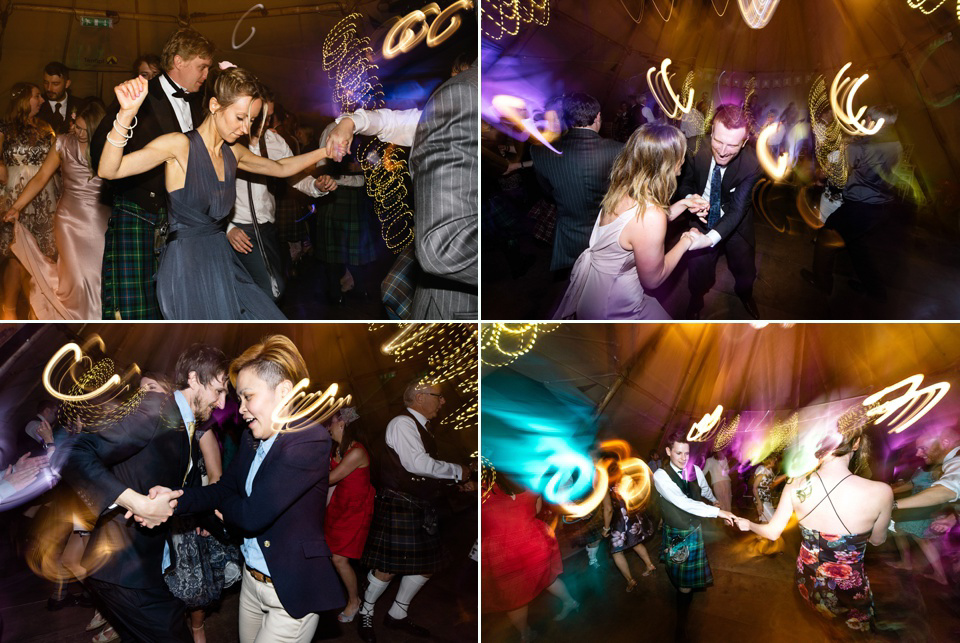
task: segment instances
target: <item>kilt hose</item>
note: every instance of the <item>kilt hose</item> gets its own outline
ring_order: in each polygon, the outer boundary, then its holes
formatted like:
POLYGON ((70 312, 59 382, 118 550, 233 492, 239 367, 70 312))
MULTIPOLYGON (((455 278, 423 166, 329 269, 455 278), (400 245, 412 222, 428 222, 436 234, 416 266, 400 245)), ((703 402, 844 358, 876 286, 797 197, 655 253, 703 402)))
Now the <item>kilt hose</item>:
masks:
POLYGON ((433 573, 442 569, 446 563, 439 533, 432 535, 424 529, 425 512, 423 507, 388 490, 377 492, 372 522, 361 560, 363 566, 386 573, 406 575, 433 573))
POLYGON ((156 228, 166 222, 167 216, 166 209, 162 208, 156 213, 149 213, 135 203, 122 197, 115 197, 112 212, 106 231, 101 284, 102 314, 103 319, 162 319, 156 295, 156 276, 158 268, 158 257, 156 251, 156 228))
POLYGON ((664 563, 667 575, 676 588, 704 589, 712 585, 713 581, 712 573, 707 558, 701 530, 697 529, 687 530, 674 528, 664 523, 660 559, 664 563), (668 558, 667 552, 672 542, 685 539, 685 544, 689 549, 689 557, 682 563, 673 562, 668 558))

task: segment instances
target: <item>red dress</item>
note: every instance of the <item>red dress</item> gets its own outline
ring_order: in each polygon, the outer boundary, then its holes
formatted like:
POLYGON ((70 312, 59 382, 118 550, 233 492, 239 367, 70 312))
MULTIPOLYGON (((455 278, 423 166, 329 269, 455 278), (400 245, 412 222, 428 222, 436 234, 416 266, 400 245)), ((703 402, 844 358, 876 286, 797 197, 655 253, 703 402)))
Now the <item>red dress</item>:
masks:
MULTIPOLYGON (((356 468, 337 484, 326 510, 324 522, 324 529, 326 541, 331 550, 335 554, 354 559, 361 558, 373 515, 375 491, 371 484, 369 466, 356 468)), ((332 472, 339 464, 331 454, 330 471, 332 472)), ((348 452, 356 448, 363 449, 363 446, 355 442, 348 452)))
POLYGON ((536 517, 537 496, 530 492, 523 492, 513 497, 497 489, 483 502, 481 512, 481 538, 482 612, 494 612, 515 610, 529 603, 556 579, 563 569, 558 542, 551 528, 536 517))

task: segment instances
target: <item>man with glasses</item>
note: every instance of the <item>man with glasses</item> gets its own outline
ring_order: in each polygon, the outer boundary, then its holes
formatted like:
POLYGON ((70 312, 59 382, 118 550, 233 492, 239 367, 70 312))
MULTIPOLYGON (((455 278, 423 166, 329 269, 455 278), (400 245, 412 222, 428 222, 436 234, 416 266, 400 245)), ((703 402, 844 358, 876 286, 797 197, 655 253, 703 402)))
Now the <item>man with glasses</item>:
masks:
POLYGON ((704 297, 715 282, 716 265, 721 254, 726 254, 728 268, 735 278, 734 290, 751 317, 759 320, 759 312, 753 297, 752 290, 756 275, 754 230, 752 216, 752 191, 761 174, 755 151, 752 147, 747 147, 749 128, 746 111, 740 106, 730 104, 719 107, 713 119, 710 147, 702 146, 698 154, 687 156, 673 201, 689 196, 700 195, 709 202, 709 210, 695 223, 705 235, 699 252, 694 245, 688 259, 690 299, 687 311, 687 318, 699 319, 704 303, 704 297))
MULTIPOLYGON (((407 615, 408 605, 433 573, 440 570, 444 563, 437 521, 437 503, 446 485, 465 482, 474 469, 438 460, 437 440, 430 424, 445 402, 438 386, 414 380, 404 390, 404 411, 388 423, 386 431, 386 450, 380 457, 380 476, 373 519, 361 563, 371 569, 359 614, 360 637, 368 643, 376 641, 373 625, 374 605, 396 575, 403 575, 396 598, 384 620, 387 627, 404 631, 415 636, 429 637, 429 630, 410 621, 407 615)), ((473 491, 473 482, 462 486, 463 491, 473 491)))

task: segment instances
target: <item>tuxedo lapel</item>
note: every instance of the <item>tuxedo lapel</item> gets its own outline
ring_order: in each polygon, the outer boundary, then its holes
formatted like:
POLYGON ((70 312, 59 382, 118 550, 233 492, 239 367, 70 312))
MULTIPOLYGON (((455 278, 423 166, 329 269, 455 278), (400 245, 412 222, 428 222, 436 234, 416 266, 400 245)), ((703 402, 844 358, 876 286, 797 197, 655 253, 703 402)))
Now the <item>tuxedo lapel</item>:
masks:
POLYGON ((148 87, 148 95, 147 99, 158 124, 163 133, 181 132, 181 128, 173 107, 163 89, 158 76, 150 81, 148 87))

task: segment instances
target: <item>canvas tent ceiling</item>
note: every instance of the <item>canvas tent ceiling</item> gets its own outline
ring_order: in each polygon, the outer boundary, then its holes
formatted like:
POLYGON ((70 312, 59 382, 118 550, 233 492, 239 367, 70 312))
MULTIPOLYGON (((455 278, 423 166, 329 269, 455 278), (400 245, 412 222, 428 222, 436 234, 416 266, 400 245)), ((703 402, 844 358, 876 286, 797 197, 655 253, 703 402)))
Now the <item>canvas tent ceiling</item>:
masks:
MULTIPOLYGON (((106 355, 112 357, 119 373, 135 362, 143 369, 172 374, 178 354, 193 342, 204 342, 221 348, 228 357, 234 357, 266 335, 276 333, 286 334, 303 354, 311 377, 313 391, 337 381, 344 393, 350 393, 366 427, 381 431, 400 406, 404 386, 427 370, 426 356, 398 363, 395 358, 380 351, 381 346, 398 328, 393 325, 371 331, 366 324, 129 324, 95 323, 86 325, 76 324, 9 326, 0 329, 0 428, 0 448, 5 463, 10 438, 21 433, 25 423, 34 413, 35 403, 46 396, 40 384, 42 369, 54 352, 67 342, 99 335, 106 345, 106 355)), ((466 456, 476 451, 477 429, 476 424, 459 431, 440 430, 445 446, 466 456)), ((452 385, 443 388, 446 399, 445 411, 455 410, 465 401, 452 385)))
POLYGON ((956 150, 960 142, 960 90, 956 70, 960 65, 960 46, 951 35, 958 27, 956 11, 949 4, 927 15, 908 6, 905 0, 781 0, 767 27, 751 30, 741 17, 735 0, 608 0, 587 3, 576 0, 550 1, 550 18, 547 26, 524 25, 518 36, 483 42, 484 104, 488 115, 492 93, 509 93, 512 87, 534 94, 521 97, 543 101, 564 91, 586 91, 600 99, 605 119, 612 119, 620 101, 647 92, 646 70, 670 57, 677 91, 688 71, 694 71, 696 95, 743 102, 743 83, 755 75, 761 104, 771 101, 781 110, 792 100, 803 110, 814 78, 821 73, 829 83, 844 64, 852 61, 851 75, 871 74, 856 96, 865 105, 889 102, 898 106, 900 114, 897 130, 905 144, 915 146, 914 160, 928 195, 944 191, 943 181, 956 182, 960 169, 956 150))
MULTIPOLYGON (((259 2, 263 9, 244 14, 258 3, 240 0, 41 0, 27 3, 4 0, 0 5, 0 88, 7 88, 19 80, 40 84, 45 63, 60 59, 72 69, 72 92, 78 96, 98 96, 110 103, 115 85, 131 76, 132 63, 141 53, 159 53, 168 37, 180 26, 192 26, 218 45, 217 61, 226 60, 250 69, 275 91, 289 110, 304 114, 308 122, 334 117, 329 80, 321 65, 323 39, 332 27, 353 11, 363 15, 362 28, 377 53, 378 74, 393 108, 422 106, 431 90, 449 75, 451 61, 461 51, 476 51, 476 21, 468 11, 460 29, 447 41, 432 50, 423 45, 395 59, 385 62, 379 52, 386 30, 384 22, 427 4, 408 0, 302 3, 291 0, 259 2), (104 11, 120 15, 111 29, 81 26, 80 15, 105 15, 104 11), (245 43, 253 28, 256 33, 245 43)), ((446 0, 437 3, 443 7, 452 3, 446 0)), ((6 101, 0 101, 0 109, 5 109, 6 101)))
MULTIPOLYGON (((791 411, 821 403, 857 398, 876 392, 918 372, 926 375, 926 381, 947 381, 953 386, 945 399, 923 421, 955 423, 960 404, 960 326, 949 324, 800 324, 787 328, 774 324, 759 329, 747 324, 564 324, 554 331, 539 336, 533 350, 504 368, 546 385, 547 389, 566 396, 585 398, 599 413, 600 437, 621 437, 644 451, 658 446, 665 428, 687 428, 721 403, 728 411, 791 411)), ((495 370, 485 365, 484 378, 495 370)))

